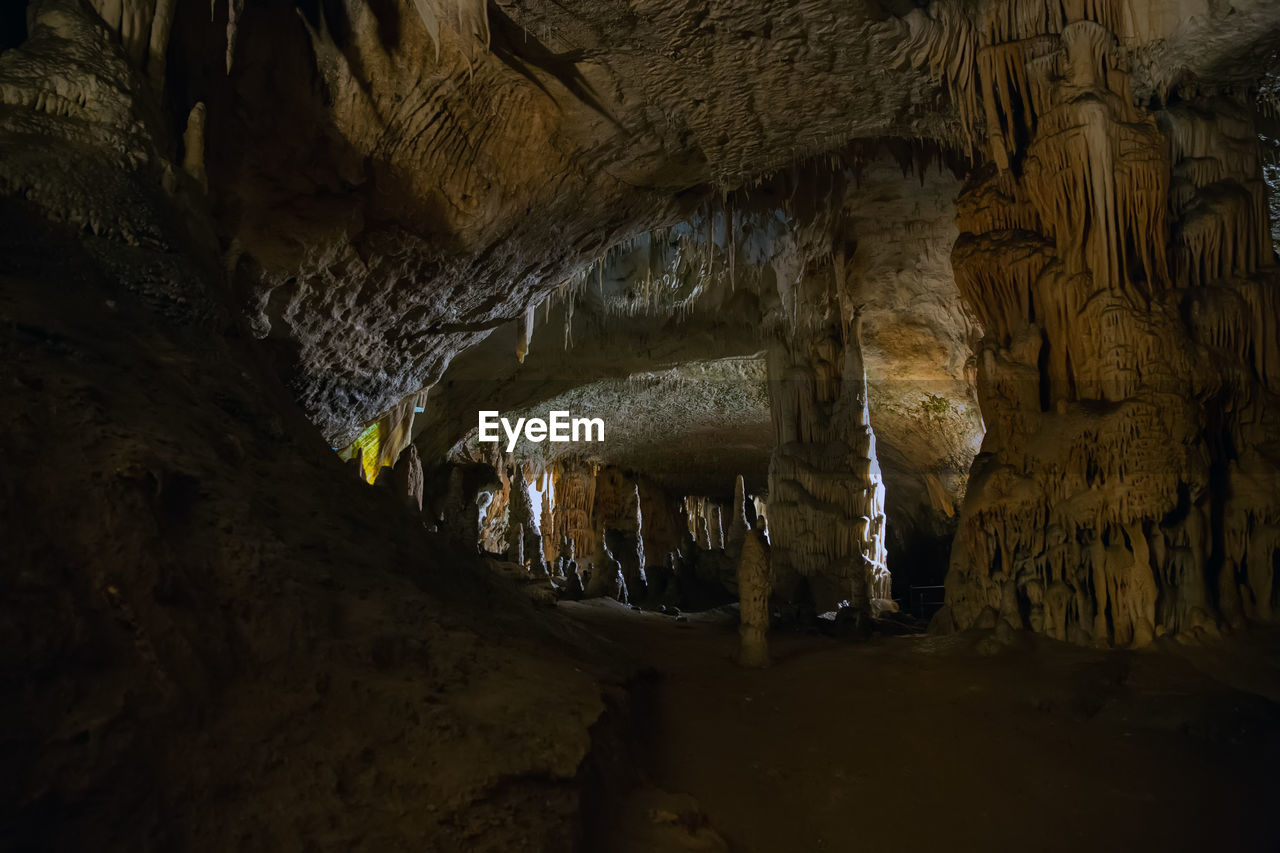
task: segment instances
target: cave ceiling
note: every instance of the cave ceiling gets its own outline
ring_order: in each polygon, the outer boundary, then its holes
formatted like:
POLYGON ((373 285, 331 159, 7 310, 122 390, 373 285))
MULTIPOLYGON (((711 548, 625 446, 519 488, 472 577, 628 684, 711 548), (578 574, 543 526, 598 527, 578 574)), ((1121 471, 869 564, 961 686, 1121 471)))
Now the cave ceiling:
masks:
MULTIPOLYGON (((440 458, 464 440, 481 405, 517 414, 561 401, 629 413, 598 461, 666 469, 681 489, 722 490, 736 472, 759 477, 767 452, 767 409, 754 376, 769 334, 811 299, 785 280, 822 266, 861 309, 869 391, 891 503, 952 515, 983 429, 973 390, 973 352, 983 328, 961 304, 950 268, 956 198, 981 136, 954 70, 933 60, 985 5, 810 1, 778 7, 744 3, 610 2, 287 2, 216 5, 214 18, 184 3, 175 6, 170 52, 188 57, 181 63, 141 62, 173 115, 193 118, 169 128, 186 164, 207 186, 239 307, 305 411, 331 445, 342 448, 388 411, 423 404, 412 430, 425 458, 440 458), (654 285, 654 243, 680 243, 686 256, 669 293, 654 285), (706 376, 728 365, 743 373, 731 393, 706 376), (658 388, 668 412, 641 413, 644 388, 658 388), (731 426, 741 441, 715 441, 716 426, 731 426)), ((1200 86, 1255 82, 1280 16, 1272 2, 1134 4, 1125 37, 1136 99, 1154 103, 1200 86)), ((6 179, 41 204, 41 181, 12 159, 6 179)), ((121 31, 128 49, 144 55, 140 34, 121 31)), ((124 129, 120 149, 139 149, 135 132, 124 129)), ((82 218, 110 222, 111 211, 87 209, 82 218)))
MULTIPOLYGON (((921 9, 910 3, 801 1, 781 10, 757 3, 541 2, 489 3, 487 16, 466 5, 430 24, 430 3, 346 2, 256 4, 241 11, 226 74, 221 49, 197 45, 208 23, 179 9, 173 38, 208 58, 170 84, 170 98, 207 102, 208 172, 244 309, 275 352, 298 400, 332 445, 345 446, 371 421, 431 388, 414 431, 427 459, 463 439, 480 404, 514 412, 555 399, 637 413, 644 405, 632 392, 656 381, 670 412, 628 416, 601 457, 621 465, 654 465, 665 441, 701 465, 667 464, 690 489, 695 469, 705 492, 723 488, 736 471, 760 473, 767 451, 767 405, 746 389, 725 400, 686 375, 701 365, 758 354, 787 297, 775 282, 714 284, 714 264, 752 250, 730 245, 724 218, 749 233, 741 208, 766 209, 770 190, 785 231, 842 212, 824 233, 840 232, 843 270, 864 309, 868 380, 892 502, 952 514, 983 428, 972 390, 972 349, 982 330, 961 306, 949 268, 954 206, 975 130, 946 70, 930 66, 927 52, 966 4, 921 9), (642 312, 633 305, 653 267, 617 269, 636 241, 676 234, 693 243, 710 221, 709 280, 642 312), (789 173, 818 163, 840 177, 842 193, 824 198, 789 173), (583 298, 592 275, 605 279, 615 305, 583 298), (716 417, 744 439, 727 448, 711 438, 716 417), (530 337, 526 367, 515 360, 513 338, 530 337), (522 326, 531 305, 543 319, 522 326)), ((1136 96, 1157 99, 1196 76, 1249 78, 1239 58, 1276 24, 1272 4, 1240 2, 1223 19, 1202 3, 1155 3, 1132 28, 1136 96)), ((825 239, 805 242, 759 226, 756 267, 772 263, 785 276, 838 254, 825 239)))

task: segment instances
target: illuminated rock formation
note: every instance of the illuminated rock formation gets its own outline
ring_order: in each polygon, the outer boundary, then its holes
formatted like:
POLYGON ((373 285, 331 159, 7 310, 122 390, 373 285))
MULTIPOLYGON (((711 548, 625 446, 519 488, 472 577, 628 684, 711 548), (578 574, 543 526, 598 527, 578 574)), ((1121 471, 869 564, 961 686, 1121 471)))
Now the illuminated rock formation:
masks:
POLYGON ((986 3, 971 29, 917 15, 917 34, 932 33, 925 55, 945 75, 992 165, 973 174, 958 204, 959 238, 953 256, 957 280, 985 329, 977 382, 988 432, 965 501, 947 585, 949 619, 966 628, 990 608, 1007 622, 1075 642, 1141 646, 1163 633, 1209 631, 1271 612, 1280 500, 1274 488, 1278 460, 1261 435, 1276 428, 1276 286, 1257 145, 1249 109, 1224 92, 1168 106, 1134 100, 1129 40, 1158 38, 1172 21, 1140 15, 1146 3, 986 3))
POLYGON ((664 566, 668 556, 680 548, 684 540, 685 526, 677 511, 678 504, 659 483, 647 476, 639 476, 637 482, 643 530, 646 572, 653 566, 664 566))
POLYGON ((847 327, 837 313, 812 331, 796 331, 790 341, 778 340, 770 350, 769 369, 773 414, 778 443, 770 467, 769 528, 774 574, 782 596, 796 600, 804 583, 819 610, 832 610, 845 599, 858 610, 870 611, 877 600, 891 599, 884 543, 884 489, 875 452, 875 435, 870 425, 858 319, 856 315, 847 327))
MULTIPOLYGON (((942 625, 995 630, 978 648, 1003 647, 1018 627, 1086 645, 1141 646, 1164 634, 1190 641, 1277 617, 1280 540, 1280 300, 1264 176, 1276 177, 1278 3, 1267 0, 804 0, 796 3, 586 0, 486 3, 475 0, 30 0, 0 5, 0 433, 7 457, 0 488, 1 849, 322 850, 612 850, 589 832, 641 764, 629 754, 635 669, 559 609, 532 607, 591 591, 641 605, 742 605, 744 661, 763 663, 770 603, 849 601, 861 616, 888 607, 887 538, 909 541, 924 528, 952 555, 942 625), (602 447, 475 454, 465 450, 478 408, 520 411, 565 402, 612 419, 602 447), (966 488, 977 424, 972 385, 988 432, 966 488)), ((833 794, 873 790, 828 761, 813 801, 848 812, 833 794)), ((1265 790, 1241 774, 1218 788, 1265 817, 1265 790)), ((728 759, 761 755, 760 731, 729 728, 728 759)), ((1104 767, 1137 766, 1115 731, 1104 767)), ((1203 669, 1236 674, 1231 641, 1203 669)), ((599 606, 610 618, 664 621, 599 606)))
POLYGON ((532 466, 516 461, 511 466, 510 485, 510 498, 508 512, 508 525, 513 532, 509 547, 514 551, 518 551, 521 558, 517 561, 523 566, 527 560, 543 561, 542 537, 539 529, 540 519, 535 516, 534 507, 530 498, 531 485, 527 475, 532 472, 532 466))
POLYGON ((726 535, 726 554, 732 559, 737 559, 741 551, 743 540, 751 527, 747 522, 745 506, 747 501, 743 476, 739 475, 735 478, 733 502, 730 519, 730 525, 726 535))
POLYGON ((562 541, 567 540, 573 554, 587 558, 596 553, 597 545, 597 533, 592 517, 595 502, 596 474, 595 466, 572 461, 566 461, 553 465, 552 470, 554 506, 550 525, 543 525, 544 542, 548 537, 551 543, 549 550, 552 555, 560 554, 562 541))

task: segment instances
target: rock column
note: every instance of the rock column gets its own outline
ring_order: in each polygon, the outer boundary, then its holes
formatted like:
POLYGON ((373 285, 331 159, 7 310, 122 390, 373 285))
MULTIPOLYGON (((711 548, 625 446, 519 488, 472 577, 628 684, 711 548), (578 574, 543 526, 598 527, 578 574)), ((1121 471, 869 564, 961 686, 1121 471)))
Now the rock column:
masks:
POLYGON ((738 582, 740 602, 740 644, 739 661, 741 665, 749 667, 763 667, 769 664, 767 634, 770 619, 769 602, 772 589, 772 575, 770 569, 768 546, 764 543, 762 525, 757 525, 756 529, 747 530, 744 535, 738 565, 738 582))

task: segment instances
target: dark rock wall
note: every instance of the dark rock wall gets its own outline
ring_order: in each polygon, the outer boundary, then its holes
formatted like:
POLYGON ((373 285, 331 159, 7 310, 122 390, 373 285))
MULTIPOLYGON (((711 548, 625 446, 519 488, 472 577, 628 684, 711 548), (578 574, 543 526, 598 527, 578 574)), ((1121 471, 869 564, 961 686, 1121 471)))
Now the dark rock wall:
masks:
POLYGON ((0 436, 11 455, 0 481, 0 692, 4 692, 0 848, 282 850, 311 848, 448 850, 573 849, 581 833, 580 795, 595 743, 608 738, 611 668, 583 651, 564 625, 539 616, 528 602, 428 531, 393 493, 368 488, 349 475, 290 400, 232 311, 199 194, 155 143, 142 86, 118 45, 78 2, 37 3, 29 42, 0 56, 5 106, 0 128, 0 373, 0 436))

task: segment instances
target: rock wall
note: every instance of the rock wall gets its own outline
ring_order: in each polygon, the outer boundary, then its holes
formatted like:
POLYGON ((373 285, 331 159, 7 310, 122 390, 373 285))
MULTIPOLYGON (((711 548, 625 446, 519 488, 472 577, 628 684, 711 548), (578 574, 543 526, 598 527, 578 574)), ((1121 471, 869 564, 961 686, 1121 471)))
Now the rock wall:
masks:
POLYGON ((202 199, 158 143, 146 94, 117 39, 76 0, 38 0, 30 5, 30 39, 0 56, 0 268, 0 439, 12 455, 0 484, 0 693, 0 849, 258 851, 311 848, 402 850, 569 850, 581 845, 583 806, 606 782, 592 770, 621 675, 561 620, 545 620, 523 595, 487 575, 477 560, 408 520, 397 494, 360 484, 316 434, 233 312, 202 199))
POLYGON ((1191 88, 1167 105, 1134 97, 1130 45, 1155 36, 1147 3, 1024 3, 985 3, 967 24, 947 26, 961 47, 933 45, 933 57, 951 56, 953 94, 969 111, 989 165, 972 176, 957 205, 960 237, 952 254, 957 280, 985 329, 977 381, 988 432, 970 483, 947 581, 948 619, 965 628, 991 610, 1010 623, 1074 642, 1139 646, 1166 632, 1208 633, 1274 614, 1280 496, 1275 490, 1277 407, 1277 284, 1251 109, 1220 91, 1199 99, 1191 88))

